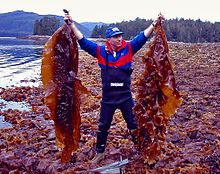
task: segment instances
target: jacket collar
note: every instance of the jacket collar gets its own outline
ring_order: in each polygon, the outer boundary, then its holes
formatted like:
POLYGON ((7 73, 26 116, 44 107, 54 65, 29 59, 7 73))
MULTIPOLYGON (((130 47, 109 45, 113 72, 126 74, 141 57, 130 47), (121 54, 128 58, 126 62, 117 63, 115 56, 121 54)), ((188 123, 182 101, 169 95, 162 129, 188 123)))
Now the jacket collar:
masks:
MULTIPOLYGON (((111 51, 109 52, 113 53, 113 51, 111 47, 109 42, 106 40, 106 51, 111 51)), ((121 47, 119 47, 116 51, 116 52, 121 50, 122 49, 126 47, 126 43, 125 40, 122 40, 122 44, 121 47)))

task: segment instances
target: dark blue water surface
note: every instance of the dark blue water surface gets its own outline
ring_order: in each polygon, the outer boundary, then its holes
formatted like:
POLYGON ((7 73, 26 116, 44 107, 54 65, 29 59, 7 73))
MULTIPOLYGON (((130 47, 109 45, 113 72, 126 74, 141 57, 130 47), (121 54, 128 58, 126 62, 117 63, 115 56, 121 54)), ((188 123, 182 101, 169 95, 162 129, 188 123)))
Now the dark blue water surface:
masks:
POLYGON ((43 44, 40 44, 35 41, 31 40, 18 39, 14 37, 0 37, 0 79, 1 77, 0 83, 0 87, 9 87, 12 85, 14 86, 39 85, 40 81, 40 76, 41 60, 42 56, 43 44))

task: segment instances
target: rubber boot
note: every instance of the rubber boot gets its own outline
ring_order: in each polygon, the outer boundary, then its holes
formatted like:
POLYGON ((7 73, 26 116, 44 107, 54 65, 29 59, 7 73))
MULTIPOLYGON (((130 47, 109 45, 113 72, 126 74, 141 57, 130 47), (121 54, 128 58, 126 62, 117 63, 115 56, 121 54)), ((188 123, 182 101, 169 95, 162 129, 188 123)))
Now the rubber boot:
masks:
POLYGON ((106 145, 107 140, 108 132, 103 132, 99 131, 97 132, 97 136, 96 151, 97 153, 96 154, 92 160, 91 162, 94 163, 98 163, 102 160, 104 159, 105 155, 104 153, 106 145))
POLYGON ((97 138, 96 149, 97 153, 103 153, 105 150, 105 148, 107 141, 108 132, 100 131, 98 131, 97 134, 97 138))

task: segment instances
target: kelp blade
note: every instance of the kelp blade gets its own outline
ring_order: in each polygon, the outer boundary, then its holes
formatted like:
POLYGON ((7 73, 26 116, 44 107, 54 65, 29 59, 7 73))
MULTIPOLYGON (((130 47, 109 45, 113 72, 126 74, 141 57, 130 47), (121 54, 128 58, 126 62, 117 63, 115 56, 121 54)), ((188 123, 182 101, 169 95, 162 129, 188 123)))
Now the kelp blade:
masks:
POLYGON ((173 67, 171 61, 169 57, 169 51, 164 29, 163 28, 161 22, 154 28, 155 35, 150 43, 145 55, 142 58, 145 67, 143 72, 138 83, 138 92, 136 96, 136 103, 134 107, 134 113, 138 123, 138 129, 137 133, 138 141, 138 148, 142 153, 143 160, 149 164, 153 163, 160 158, 161 152, 163 148, 165 142, 166 128, 168 120, 176 111, 182 101, 181 96, 176 87, 175 77, 173 71, 173 67))
POLYGON ((42 79, 45 95, 44 101, 50 110, 51 114, 51 119, 54 121, 56 137, 56 143, 59 149, 63 149, 61 156, 61 161, 64 162, 70 161, 72 152, 78 148, 78 144, 80 137, 80 132, 79 128, 81 119, 80 118, 79 83, 81 84, 77 78, 78 66, 78 51, 77 42, 74 34, 68 25, 65 24, 57 30, 51 37, 45 45, 43 52, 42 64, 41 71, 42 75, 42 79))

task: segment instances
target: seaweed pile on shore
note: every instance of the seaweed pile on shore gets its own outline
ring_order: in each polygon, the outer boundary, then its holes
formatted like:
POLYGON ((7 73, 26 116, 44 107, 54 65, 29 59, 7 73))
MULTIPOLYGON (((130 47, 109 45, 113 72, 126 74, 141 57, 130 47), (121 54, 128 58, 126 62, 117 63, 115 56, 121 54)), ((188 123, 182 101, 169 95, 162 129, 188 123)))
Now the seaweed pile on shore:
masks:
MULTIPOLYGON (((75 153, 71 162, 64 164, 60 163, 60 151, 56 148, 55 139, 54 126, 49 117, 49 111, 43 102, 43 91, 41 86, 37 87, 22 87, 0 88, 0 98, 8 101, 25 102, 32 106, 30 110, 22 111, 14 109, 0 110, 0 115, 4 116, 5 120, 13 125, 10 127, 2 128, 0 132, 0 173, 89 173, 91 169, 118 161, 122 158, 128 158, 130 162, 125 168, 125 173, 196 173, 220 173, 220 167, 220 83, 220 43, 189 44, 183 43, 169 43, 170 53, 174 67, 178 87, 183 95, 183 102, 174 116, 170 119, 167 129, 167 139, 163 154, 163 158, 150 166, 140 161, 136 160, 138 155, 130 138, 126 129, 126 124, 123 120, 120 112, 116 111, 109 135, 106 152, 107 158, 98 165, 92 165, 90 162, 94 155, 94 147, 96 139, 97 119, 98 121, 101 95, 101 81, 99 68, 95 59, 84 52, 80 52, 79 72, 79 76, 83 84, 92 92, 88 95, 82 96, 81 113, 82 120, 81 127, 81 132, 80 147, 75 153)), ((139 75, 143 68, 141 58, 144 54, 143 48, 134 56, 134 67, 132 89, 134 96, 137 92, 136 85, 139 75)), ((0 106, 4 105, 0 102, 0 106)))

